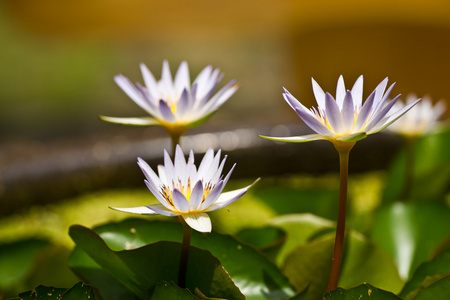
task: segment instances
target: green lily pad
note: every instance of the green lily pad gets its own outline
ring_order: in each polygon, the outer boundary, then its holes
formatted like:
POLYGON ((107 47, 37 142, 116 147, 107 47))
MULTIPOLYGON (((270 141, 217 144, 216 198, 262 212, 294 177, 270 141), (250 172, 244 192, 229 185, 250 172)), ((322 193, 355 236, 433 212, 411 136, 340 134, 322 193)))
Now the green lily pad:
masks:
POLYGON ((448 299, 450 295, 450 271, 446 274, 441 274, 428 277, 420 284, 417 289, 409 293, 405 298, 405 300, 417 300, 440 299, 448 299))
POLYGON ((201 299, 192 294, 189 290, 180 288, 172 282, 164 282, 154 285, 149 291, 149 297, 148 299, 152 300, 157 300, 161 299, 168 300, 197 300, 201 299))
POLYGON ((434 248, 450 234, 450 209, 443 204, 434 202, 424 203, 414 203, 395 203, 379 210, 376 217, 372 230, 371 237, 379 246, 392 255, 398 267, 399 272, 403 279, 407 279, 414 271, 420 263, 428 259, 434 248))
POLYGON ((286 234, 286 240, 283 244, 281 249, 275 259, 278 266, 282 266, 287 255, 291 252, 298 246, 305 243, 316 233, 324 229, 331 229, 335 227, 335 222, 310 214, 293 214, 289 215, 285 215, 271 219, 270 224, 283 230, 286 234))
POLYGON ((430 261, 422 263, 416 270, 413 275, 411 279, 406 283, 399 295, 404 298, 411 292, 416 289, 417 289, 421 282, 423 282, 428 277, 439 274, 447 274, 450 270, 450 250, 447 250, 436 257, 430 261))
MULTIPOLYGON (((112 251, 94 231, 78 225, 70 227, 69 234, 79 247, 88 253, 103 269, 142 299, 147 298, 147 289, 162 281, 176 281, 178 276, 178 269, 181 245, 173 242, 158 242, 131 250, 112 251)), ((238 289, 234 284, 218 260, 207 251, 192 247, 189 252, 186 285, 192 292, 197 287, 207 295, 233 299, 245 299, 238 289)))
POLYGON ((401 298, 390 292, 380 289, 376 288, 369 284, 362 284, 362 285, 349 289, 338 288, 326 294, 323 298, 325 300, 363 300, 367 299, 374 300, 401 300, 401 298))
POLYGON ((84 282, 79 282, 69 289, 65 288, 57 288, 50 286, 51 287, 39 285, 33 290, 24 292, 19 294, 17 298, 14 298, 10 300, 35 300, 39 299, 56 300, 82 300, 84 299, 95 300, 95 296, 92 287, 83 283, 84 282))
MULTIPOLYGON (((391 258, 383 251, 373 243, 359 233, 351 231, 346 237, 346 242, 344 248, 344 254, 339 284, 340 287, 349 288, 365 282, 370 282, 384 289, 392 291, 398 291, 402 287, 403 283, 399 277, 395 266, 391 258)), ((334 244, 334 234, 330 235, 325 235, 310 242, 299 246, 286 257, 283 269, 285 273, 299 292, 309 286, 308 293, 314 299, 319 299, 326 291, 331 265, 331 261, 334 244)))
MULTIPOLYGON (((218 258, 235 283, 247 299, 266 299, 268 294, 273 299, 285 299, 294 294, 294 292, 287 279, 268 259, 254 248, 240 242, 228 235, 224 235, 213 232, 212 233, 204 234, 194 231, 192 236, 191 245, 202 249, 209 250, 214 256, 218 258)), ((119 251, 125 249, 132 249, 163 240, 170 241, 182 241, 182 227, 179 223, 155 221, 149 221, 141 219, 129 219, 118 223, 112 223, 94 228, 112 250, 119 251)), ((77 246, 74 251, 74 255, 78 255, 77 252, 82 250, 77 246)), ((73 267, 78 270, 70 259, 69 264, 73 267)), ((204 289, 199 289, 204 293, 207 293, 204 289)))

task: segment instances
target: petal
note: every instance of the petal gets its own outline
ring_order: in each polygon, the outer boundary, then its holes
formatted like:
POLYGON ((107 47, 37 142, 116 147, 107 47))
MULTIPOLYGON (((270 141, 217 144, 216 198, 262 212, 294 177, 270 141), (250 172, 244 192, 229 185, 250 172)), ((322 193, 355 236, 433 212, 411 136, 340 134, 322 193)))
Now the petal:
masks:
POLYGON ((320 108, 325 109, 325 94, 321 87, 318 85, 316 81, 312 78, 313 93, 314 93, 316 100, 320 108))
POLYGON ((213 183, 218 182, 222 174, 222 171, 227 158, 227 155, 225 155, 223 159, 216 172, 211 179, 212 184, 213 183))
POLYGON ((171 211, 173 210, 173 208, 166 200, 163 196, 162 197, 161 190, 157 187, 159 186, 154 185, 153 183, 146 180, 144 180, 145 183, 147 187, 159 202, 166 208, 171 211))
POLYGON ((165 121, 171 123, 175 121, 175 117, 171 109, 166 102, 162 99, 160 99, 159 104, 159 110, 162 116, 165 121))
POLYGON ((411 103, 410 103, 402 109, 387 117, 379 122, 378 125, 373 128, 368 133, 370 134, 378 132, 390 125, 407 112, 416 104, 422 99, 417 99, 417 100, 411 103))
POLYGON ((344 125, 339 107, 333 97, 328 93, 326 93, 325 98, 325 104, 326 118, 331 128, 334 133, 341 134, 343 133, 344 125))
POLYGON ((183 217, 185 222, 192 228, 200 232, 211 232, 212 228, 211 220, 210 220, 209 216, 205 213, 190 213, 188 214, 183 214, 182 217, 183 217))
POLYGON ((373 117, 369 124, 365 127, 365 131, 369 133, 373 131, 372 130, 384 117, 389 111, 392 107, 397 101, 400 96, 399 94, 397 97, 396 97, 390 102, 380 111, 378 112, 376 116, 373 117))
POLYGON ((361 107, 362 103, 363 91, 363 76, 361 75, 356 81, 353 86, 351 91, 352 93, 353 101, 357 108, 361 107))
POLYGON ((169 95, 173 90, 173 83, 170 69, 169 64, 167 60, 163 60, 163 64, 161 76, 161 80, 159 82, 159 87, 161 94, 165 95, 169 95))
POLYGON ((220 161, 221 149, 219 149, 216 154, 213 160, 212 160, 208 169, 205 173, 203 177, 203 180, 206 182, 210 182, 217 171, 219 166, 220 161))
POLYGON ((334 133, 332 132, 326 127, 313 115, 307 110, 302 109, 301 107, 296 107, 295 110, 299 116, 305 123, 307 125, 313 130, 319 134, 326 137, 333 137, 334 133))
POLYGON ((122 75, 118 75, 114 77, 115 82, 136 104, 149 113, 151 113, 151 111, 148 106, 148 105, 144 99, 143 99, 134 86, 129 80, 129 79, 125 77, 122 75))
POLYGON ((199 209, 200 210, 202 211, 208 208, 219 196, 225 186, 225 185, 223 181, 219 181, 216 185, 210 192, 201 205, 199 209))
POLYGON ((181 180, 181 183, 185 186, 187 183, 187 166, 185 158, 182 150, 179 144, 177 146, 176 144, 176 149, 174 163, 174 178, 177 182, 177 180, 181 180))
POLYGON ((292 142, 297 143, 313 141, 318 140, 322 140, 326 139, 321 135, 317 134, 311 134, 309 135, 300 136, 284 137, 271 137, 259 135, 258 136, 265 139, 270 140, 284 142, 292 142))
POLYGON ((175 113, 178 117, 179 118, 183 118, 191 109, 192 111, 192 106, 193 102, 190 101, 190 98, 189 93, 187 89, 184 89, 181 93, 181 95, 177 104, 176 110, 175 113))
POLYGON ((356 122, 354 127, 354 131, 358 131, 362 129, 366 124, 368 117, 370 116, 373 109, 373 105, 375 97, 375 92, 372 92, 366 100, 363 105, 359 113, 358 114, 356 122))
POLYGON ((299 106, 302 105, 287 89, 283 88, 285 92, 282 95, 286 102, 290 105, 293 110, 294 108, 299 106))
POLYGON ((171 159, 167 151, 164 148, 164 165, 167 182, 170 188, 174 187, 173 186, 173 184, 176 180, 176 178, 174 178, 175 173, 173 164, 171 159))
POLYGON ((204 190, 203 189, 203 184, 201 180, 198 180, 197 182, 192 189, 192 190, 189 201, 190 211, 197 211, 201 204, 202 203, 204 190))
POLYGON ((211 164, 214 158, 214 150, 211 148, 209 148, 205 154, 199 166, 197 174, 198 178, 195 178, 199 180, 204 178, 206 173, 210 167, 211 164))
POLYGON ((141 63, 140 66, 141 72, 143 76, 144 82, 146 86, 148 92, 153 96, 155 95, 154 92, 158 90, 157 82, 156 81, 153 75, 149 70, 145 64, 141 63))
POLYGON ((228 205, 232 203, 244 195, 250 187, 252 187, 255 183, 259 181, 259 177, 257 180, 247 187, 232 191, 221 194, 217 200, 213 204, 208 207, 206 211, 213 211, 219 209, 228 205))
POLYGON ((159 125, 159 123, 156 119, 149 117, 140 117, 138 118, 134 117, 126 118, 115 117, 111 117, 100 115, 99 118, 103 121, 117 124, 133 126, 146 126, 159 125))
POLYGON ((173 189, 172 193, 172 197, 173 203, 176 209, 179 211, 184 213, 189 211, 189 203, 184 194, 182 193, 177 189, 173 189))
POLYGON ((190 81, 189 70, 188 65, 186 61, 183 61, 180 65, 175 76, 174 83, 174 87, 177 95, 180 95, 185 89, 189 89, 190 87, 190 81))
POLYGON ((138 158, 138 164, 145 176, 147 180, 151 181, 154 185, 158 186, 162 185, 162 183, 160 179, 157 175, 148 164, 144 160, 139 157, 138 158))
POLYGON ((338 80, 336 94, 336 101, 340 110, 342 110, 343 105, 344 101, 344 97, 346 96, 345 84, 344 83, 343 76, 341 75, 338 80))
POLYGON ((197 85, 197 89, 196 93, 198 99, 202 99, 206 94, 208 90, 208 82, 212 72, 213 68, 210 64, 201 71, 194 81, 197 85))
POLYGON ((111 209, 119 211, 131 213, 138 214, 154 214, 156 213, 152 210, 151 210, 146 206, 142 206, 138 207, 124 208, 108 207, 111 209))
POLYGON ((180 214, 174 212, 170 210, 168 210, 163 206, 159 204, 154 204, 156 205, 148 205, 147 207, 156 213, 159 214, 167 216, 176 216, 180 214))
POLYGON ((207 103, 203 103, 199 102, 194 106, 200 109, 201 115, 207 114, 218 109, 219 107, 235 93, 239 87, 239 84, 234 80, 232 80, 225 86, 216 93, 207 103))
POLYGON ((351 132, 355 123, 355 116, 354 105, 353 101, 352 94, 349 90, 344 98, 342 108, 342 115, 344 130, 345 134, 351 132))

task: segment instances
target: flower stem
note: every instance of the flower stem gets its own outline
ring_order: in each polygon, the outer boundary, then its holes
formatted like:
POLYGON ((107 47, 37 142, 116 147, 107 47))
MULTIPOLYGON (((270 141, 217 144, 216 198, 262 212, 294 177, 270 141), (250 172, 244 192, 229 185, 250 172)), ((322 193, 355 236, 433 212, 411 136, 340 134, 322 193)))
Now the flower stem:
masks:
POLYGON ((179 216, 180 222, 182 223, 183 227, 183 237, 179 268, 178 279, 178 286, 182 288, 186 288, 186 276, 187 264, 189 253, 190 244, 192 232, 192 228, 184 221, 183 217, 179 216))
POLYGON ((400 200, 405 201, 410 198, 410 194, 412 187, 414 174, 415 152, 415 141, 416 141, 415 137, 406 137, 405 140, 406 160, 404 180, 404 183, 402 191, 400 195, 400 200))
POLYGON ((335 143, 335 146, 339 153, 340 167, 340 183, 339 196, 338 213, 336 233, 332 262, 331 270, 328 284, 327 293, 337 288, 339 277, 342 259, 344 241, 347 199, 348 173, 349 153, 355 143, 350 143, 335 143))

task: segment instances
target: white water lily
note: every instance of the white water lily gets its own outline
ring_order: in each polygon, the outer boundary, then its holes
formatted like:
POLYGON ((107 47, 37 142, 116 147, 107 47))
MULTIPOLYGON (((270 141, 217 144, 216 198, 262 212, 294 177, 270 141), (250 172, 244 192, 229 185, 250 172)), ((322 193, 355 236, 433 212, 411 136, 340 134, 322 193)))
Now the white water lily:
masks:
MULTIPOLYGON (((431 100, 429 97, 425 96, 422 101, 413 108, 403 117, 389 127, 389 130, 400 135, 413 137, 414 136, 420 136, 425 134, 435 128, 439 119, 446 110, 445 102, 442 100, 433 105, 431 100)), ((405 104, 400 100, 395 104, 394 108, 400 109, 411 103, 416 99, 415 95, 411 94, 406 97, 405 104)))
POLYGON ((399 96, 395 97, 392 101, 388 101, 388 97, 394 85, 393 83, 386 91, 388 79, 384 79, 362 104, 363 94, 363 76, 359 77, 353 86, 351 90, 346 90, 343 78, 344 77, 340 76, 337 84, 336 99, 330 94, 324 92, 314 79, 312 79, 313 91, 319 108, 308 109, 285 89, 283 95, 285 100, 296 112, 299 116, 316 134, 312 134, 303 136, 285 137, 262 137, 268 139, 287 142, 304 142, 316 140, 329 140, 334 143, 345 142, 355 142, 366 137, 366 136, 380 131, 390 125, 404 114, 417 103, 420 99, 415 100, 399 110, 393 113, 389 113, 399 96))
POLYGON ((191 86, 188 64, 184 60, 180 65, 174 79, 172 77, 168 62, 164 60, 163 64, 161 79, 157 81, 144 63, 140 65, 145 85, 145 87, 138 83, 133 85, 130 80, 122 75, 115 76, 115 81, 124 92, 138 105, 148 113, 152 117, 123 118, 100 116, 102 120, 113 123, 138 126, 161 125, 165 127, 169 132, 182 132, 188 128, 199 124, 207 120, 227 99, 233 95, 238 88, 238 85, 234 79, 214 94, 223 76, 219 69, 215 69, 211 66, 205 67, 196 78, 191 86))
POLYGON ((236 165, 235 163, 224 179, 221 174, 226 160, 226 155, 221 162, 220 159, 221 149, 214 155, 213 149, 209 149, 204 156, 198 168, 194 164, 194 155, 191 149, 187 163, 184 157, 181 147, 177 144, 174 162, 173 163, 167 151, 164 152, 164 165, 158 165, 158 176, 144 160, 138 157, 138 164, 142 170, 146 178, 145 182, 148 188, 160 203, 158 204, 137 207, 125 208, 110 208, 121 211, 138 214, 159 214, 167 216, 181 216, 190 227, 201 232, 210 232, 212 227, 210 218, 206 212, 217 210, 232 203, 244 195, 253 184, 240 189, 223 193, 222 192, 232 173, 236 165))

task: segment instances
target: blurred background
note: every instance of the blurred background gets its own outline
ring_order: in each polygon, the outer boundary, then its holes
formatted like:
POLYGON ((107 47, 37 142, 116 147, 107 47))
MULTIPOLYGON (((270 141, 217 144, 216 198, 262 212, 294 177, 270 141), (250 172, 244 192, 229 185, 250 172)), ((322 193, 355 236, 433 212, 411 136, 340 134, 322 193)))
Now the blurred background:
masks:
MULTIPOLYGON (((0 192, 3 206, 30 197, 58 198, 57 183, 66 184, 71 192, 90 187, 125 184, 123 177, 119 183, 100 171, 122 162, 135 170, 135 156, 149 157, 149 145, 136 146, 140 141, 166 137, 162 128, 127 128, 98 121, 99 114, 124 117, 146 115, 114 84, 113 77, 120 72, 135 82, 142 82, 138 63, 144 62, 159 79, 163 59, 168 59, 174 73, 182 60, 188 60, 192 78, 209 63, 226 73, 222 85, 234 78, 241 83, 241 88, 206 124, 187 133, 192 134, 256 128, 255 133, 291 134, 308 130, 281 97, 283 86, 308 106, 315 105, 311 84, 311 76, 326 90, 334 93, 338 77, 342 74, 350 88, 359 75, 364 74, 365 98, 385 76, 397 83, 393 95, 415 93, 420 97, 428 93, 434 101, 450 98, 450 60, 446 58, 450 52, 450 3, 446 1, 382 1, 371 2, 349 1, 237 1, 97 0, 93 1, 21 0, 5 0, 0 3, 0 192), (67 180, 60 176, 83 170, 78 178, 67 180), (51 178, 52 188, 42 183, 43 178, 51 178), (99 173, 97 184, 89 177, 99 173)), ((270 155, 281 153, 287 158, 298 157, 316 147, 316 160, 309 157, 294 166, 305 172, 335 170, 337 157, 326 158, 334 150, 319 143, 280 146, 270 142, 279 149, 270 155)), ((375 137, 382 140, 374 149, 370 143, 365 147, 373 151, 353 163, 353 168, 359 170, 381 167, 398 144, 398 140, 387 137, 375 137)), ((157 157, 167 141, 159 140, 151 147, 157 157)), ((249 147, 238 143, 250 140, 242 138, 225 150, 249 147)), ((274 159, 270 169, 282 168, 283 161, 274 159)), ((293 167, 288 161, 286 168, 293 167)), ((134 174, 140 178, 137 169, 134 174)))

